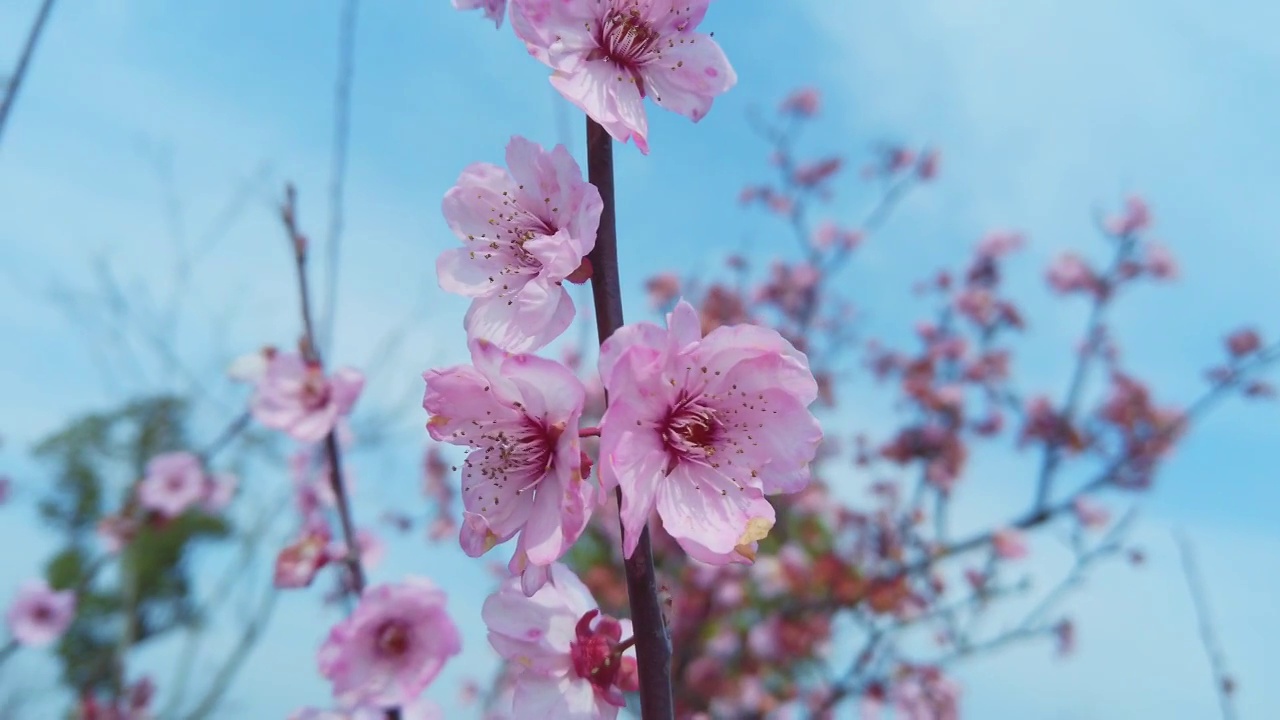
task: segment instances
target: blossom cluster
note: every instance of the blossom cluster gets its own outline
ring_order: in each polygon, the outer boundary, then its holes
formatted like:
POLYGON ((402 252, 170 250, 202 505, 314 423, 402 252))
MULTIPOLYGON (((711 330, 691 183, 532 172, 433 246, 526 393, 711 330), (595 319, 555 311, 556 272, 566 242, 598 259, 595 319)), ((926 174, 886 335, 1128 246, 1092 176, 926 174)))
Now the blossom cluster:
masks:
MULTIPOLYGON (((440 287, 472 300, 464 320, 471 363, 425 372, 427 428, 432 439, 467 448, 461 467, 460 547, 474 558, 514 539, 508 579, 483 607, 491 645, 514 667, 512 700, 521 718, 613 718, 637 682, 629 622, 601 613, 587 588, 560 560, 580 541, 592 518, 617 505, 625 558, 631 558, 654 513, 669 537, 689 557, 711 566, 752 563, 778 517, 766 496, 802 491, 823 433, 809 408, 819 393, 806 356, 774 330, 748 324, 705 332, 691 304, 675 302, 664 327, 646 322, 611 329, 600 346, 593 382, 609 399, 596 427, 583 425, 592 392, 569 364, 537 355, 567 330, 577 312, 564 283, 585 283, 601 271, 591 260, 609 198, 588 181, 564 145, 549 150, 518 135, 506 147, 506 168, 479 162, 464 169, 441 208, 461 246, 444 251, 436 262, 440 287), (599 438, 596 456, 588 455, 582 438, 599 438)), ((552 68, 551 84, 615 139, 648 151, 648 128, 642 101, 647 98, 696 122, 706 115, 714 98, 736 83, 736 76, 716 42, 697 31, 709 0, 675 4, 658 0, 513 0, 508 8, 512 26, 532 56, 552 68)), ((481 8, 500 26, 505 2, 454 2, 459 9, 481 8)))

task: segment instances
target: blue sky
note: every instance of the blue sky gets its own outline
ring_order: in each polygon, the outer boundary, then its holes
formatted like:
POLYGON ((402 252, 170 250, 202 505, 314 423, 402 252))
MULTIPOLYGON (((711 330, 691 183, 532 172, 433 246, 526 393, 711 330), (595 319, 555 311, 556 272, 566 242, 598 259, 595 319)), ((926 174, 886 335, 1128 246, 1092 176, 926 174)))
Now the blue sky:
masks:
MULTIPOLYGON (((1023 386, 1060 394, 1082 309, 1050 301, 1039 280, 1044 263, 1064 247, 1100 254, 1090 216, 1136 190, 1153 202, 1159 235, 1183 262, 1184 280, 1131 297, 1116 318, 1129 365, 1171 400, 1190 400, 1225 328, 1247 321, 1279 334, 1280 216, 1275 210, 1280 154, 1271 122, 1280 106, 1280 50, 1271 37, 1280 9, 1260 2, 1049 0, 918 0, 912 3, 736 0, 716 3, 708 19, 741 79, 701 124, 653 111, 650 157, 624 146, 617 153, 621 255, 630 318, 644 317, 643 278, 670 267, 709 268, 748 239, 757 250, 793 251, 784 228, 735 208, 739 186, 767 177, 766 151, 743 120, 749 106, 769 106, 795 85, 812 83, 826 91, 826 112, 806 142, 814 152, 837 150, 856 160, 878 139, 935 143, 944 150, 941 181, 909 200, 843 279, 870 315, 868 332, 897 339, 922 310, 906 292, 909 282, 938 266, 958 262, 987 229, 1022 229, 1032 241, 1013 287, 1028 304, 1033 329, 1025 344, 1023 386)), ((0 307, 0 337, 10 338, 0 360, 0 468, 18 477, 23 498, 39 493, 39 479, 21 449, 72 415, 183 379, 144 364, 138 373, 108 337, 88 337, 48 300, 49 288, 89 283, 94 262, 108 261, 124 285, 161 306, 174 290, 175 236, 198 258, 174 334, 185 365, 208 382, 210 433, 238 397, 216 379, 228 357, 266 343, 287 343, 297 331, 291 279, 272 205, 285 178, 299 185, 304 224, 323 237, 338 2, 196 3, 89 0, 57 7, 0 149, 0 307), (216 234, 224 208, 241 193, 246 202, 216 234)), ((561 139, 545 68, 528 58, 511 33, 434 1, 365 3, 360 16, 335 362, 366 365, 388 331, 407 330, 360 407, 396 407, 404 412, 394 451, 354 458, 364 508, 415 502, 422 369, 462 360, 461 302, 435 288, 433 257, 453 241, 439 215, 439 199, 466 163, 500 160, 507 138, 518 133, 549 145, 561 139)), ((1054 661, 1045 647, 1023 649, 970 665, 962 673, 972 718, 1210 718, 1215 703, 1168 531, 1184 527, 1197 544, 1223 642, 1240 681, 1242 717, 1280 716, 1280 689, 1270 682, 1270 638, 1280 637, 1274 605, 1280 493, 1268 461, 1280 443, 1280 411, 1231 404, 1198 428, 1163 474, 1138 532, 1153 559, 1142 571, 1106 568, 1071 606, 1080 624, 1081 651, 1071 661, 1054 661)), ((325 687, 313 676, 313 651, 330 621, 308 595, 284 598, 271 636, 250 662, 227 716, 281 717, 300 704, 325 702, 325 687)), ((484 564, 413 539, 395 543, 376 580, 413 572, 450 580, 453 609, 468 629, 466 654, 430 694, 447 703, 462 669, 483 669, 491 657, 473 612, 492 582, 484 564)), ((986 522, 1015 513, 1029 493, 1026 459, 1006 454, 979 459, 959 522, 986 522)), ((0 7, 0 59, 13 58, 38 2, 14 0, 0 7)), ((861 383, 839 422, 873 426, 885 398, 861 383)), ((10 506, 0 522, 0 538, 37 549, 42 542, 32 521, 10 506)), ((872 197, 850 174, 832 216, 853 221, 872 197)), ((41 558, 33 551, 0 566, 0 589, 36 570, 41 558)), ((1037 573, 1055 568, 1052 544, 1037 548, 1037 573)), ((573 150, 580 152, 581 119, 569 111, 573 150)), ((36 683, 45 665, 23 659, 36 683)), ((164 663, 163 647, 143 664, 164 663)))

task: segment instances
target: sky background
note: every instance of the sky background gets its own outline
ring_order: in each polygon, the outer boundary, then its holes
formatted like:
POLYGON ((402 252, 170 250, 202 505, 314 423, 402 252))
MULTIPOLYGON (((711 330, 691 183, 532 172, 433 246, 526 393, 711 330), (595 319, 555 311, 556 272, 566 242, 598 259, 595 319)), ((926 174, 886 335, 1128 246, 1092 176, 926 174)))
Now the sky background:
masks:
MULTIPOLYGON (((1273 119, 1280 108, 1280 6, 1260 2, 923 0, 909 2, 732 0, 715 4, 706 22, 738 70, 740 84, 699 124, 650 108, 652 155, 617 148, 621 261, 629 318, 648 318, 642 280, 661 270, 711 271, 746 242, 755 252, 789 255, 794 243, 780 224, 735 205, 739 187, 768 178, 767 149, 744 120, 749 107, 770 107, 796 85, 813 84, 825 92, 824 113, 801 147, 809 153, 839 152, 858 165, 877 140, 935 144, 943 153, 941 179, 909 199, 841 279, 868 314, 867 334, 901 341, 926 308, 912 299, 908 285, 936 268, 960 262, 987 230, 1017 229, 1032 243, 1013 263, 1012 292, 1024 301, 1032 327, 1023 343, 1021 387, 1061 395, 1084 308, 1051 299, 1041 282, 1044 264, 1068 246, 1099 259, 1106 249, 1092 228, 1094 213, 1138 191, 1152 202, 1158 235, 1182 261, 1183 279, 1127 298, 1115 320, 1128 367, 1175 403, 1195 398, 1226 330, 1248 322, 1280 334, 1280 171, 1273 119)), ((170 337, 188 374, 199 379, 203 424, 211 436, 245 396, 219 379, 227 359, 262 345, 291 343, 298 323, 289 258, 272 208, 286 179, 298 184, 303 222, 317 240, 324 236, 339 3, 332 0, 192 2, 86 0, 57 6, 0 146, 0 448, 0 470, 17 478, 18 497, 0 514, 0 565, 0 597, 38 569, 52 545, 22 504, 40 495, 42 476, 25 449, 72 416, 165 388, 191 389, 188 377, 156 363, 154 350, 136 338, 121 343, 84 313, 112 309, 99 302, 71 317, 56 298, 91 287, 108 267, 133 307, 159 309, 181 297, 170 337)), ((439 214, 439 200, 467 163, 499 161, 513 133, 550 145, 565 138, 581 158, 582 117, 558 104, 540 66, 510 33, 438 0, 389 0, 362 6, 358 25, 344 241, 333 362, 378 370, 357 411, 397 410, 390 448, 352 457, 366 524, 384 507, 420 507, 416 455, 422 439, 421 371, 463 360, 462 302, 436 288, 433 257, 454 242, 439 214)), ((1181 527, 1195 542, 1221 639, 1239 682, 1241 718, 1280 717, 1280 692, 1269 661, 1280 633, 1280 489, 1273 460, 1280 443, 1280 409, 1231 403, 1197 428, 1167 467, 1145 507, 1137 537, 1151 557, 1145 568, 1103 567, 1068 607, 1079 623, 1080 650, 1063 661, 1042 644, 975 661, 961 669, 968 717, 1064 720, 1214 717, 1216 701, 1169 531, 1181 527)), ((314 650, 335 618, 310 592, 283 597, 270 632, 245 669, 223 716, 277 718, 302 704, 326 704, 329 691, 314 672, 314 650)), ((460 677, 487 673, 493 660, 475 610, 493 584, 487 563, 413 537, 393 541, 375 582, 420 573, 448 583, 451 608, 466 633, 466 651, 427 694, 449 707, 460 677)), ((1005 451, 979 457, 964 489, 959 527, 1016 515, 1031 494, 1028 458, 1005 451)), ((886 430, 884 392, 854 382, 837 425, 886 430)), ((38 1, 0 3, 0 63, 13 62, 38 1)), ((850 172, 826 213, 852 224, 874 197, 850 172)), ((7 666, 34 688, 51 686, 50 665, 30 654, 7 666)), ((273 496, 287 479, 258 474, 246 491, 246 503, 273 496)), ((1035 545, 1034 572, 1050 574, 1062 561, 1050 538, 1035 545)), ((163 667, 174 651, 163 646, 138 661, 141 668, 163 667)))

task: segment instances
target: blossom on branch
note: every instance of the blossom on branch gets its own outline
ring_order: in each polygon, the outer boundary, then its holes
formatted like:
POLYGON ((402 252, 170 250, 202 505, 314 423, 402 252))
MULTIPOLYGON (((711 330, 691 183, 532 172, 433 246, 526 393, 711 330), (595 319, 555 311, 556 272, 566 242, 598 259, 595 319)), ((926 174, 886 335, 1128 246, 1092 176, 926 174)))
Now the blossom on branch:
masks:
POLYGON ((623 692, 637 690, 634 651, 622 646, 631 634, 630 622, 601 614, 588 589, 565 565, 557 563, 549 568, 553 580, 531 596, 526 596, 517 577, 509 579, 485 601, 481 614, 488 628, 489 642, 515 672, 513 702, 520 720, 613 720, 625 702, 623 692))
POLYGON ((144 479, 140 481, 136 489, 138 500, 142 506, 167 518, 177 517, 189 508, 209 499, 213 487, 205 475, 200 459, 192 453, 181 451, 157 455, 148 462, 144 479))
POLYGON ((493 21, 496 27, 500 28, 505 14, 507 0, 452 0, 452 5, 455 9, 464 11, 478 9, 483 9, 485 17, 493 21))
POLYGON ((398 584, 378 586, 365 591, 354 611, 332 629, 318 656, 320 673, 331 681, 339 705, 350 708, 365 706, 384 708, 410 704, 434 680, 447 660, 461 651, 461 639, 458 629, 445 611, 445 593, 425 578, 412 578, 398 584))
POLYGON ((634 140, 641 153, 648 153, 647 120, 643 99, 649 96, 660 106, 699 122, 708 112, 715 97, 734 87, 738 78, 720 47, 709 35, 695 32, 705 15, 711 0, 513 0, 510 15, 514 31, 526 44, 530 54, 553 69, 551 84, 567 99, 575 104, 619 141, 634 140))
POLYGON ((595 487, 586 481, 578 430, 586 391, 580 380, 563 364, 528 354, 512 355, 483 340, 471 342, 473 364, 425 372, 426 388, 423 404, 431 416, 427 427, 433 439, 472 448, 462 468, 463 521, 460 536, 462 549, 474 558, 520 534, 510 565, 511 573, 523 576, 525 591, 531 594, 547 580, 548 568, 565 553, 586 527, 595 498, 595 487))
POLYGON ((594 247, 603 203, 597 189, 583 180, 580 168, 562 144, 549 152, 530 140, 514 136, 506 148, 507 171, 489 163, 476 163, 466 168, 444 198, 441 209, 451 229, 464 246, 444 251, 437 260, 438 281, 443 290, 473 299, 464 321, 469 339, 485 339, 510 352, 532 352, 548 344, 567 329, 575 314, 572 298, 562 286, 563 280, 580 281, 585 257, 594 247))
POLYGON ((265 427, 284 432, 300 442, 317 442, 333 431, 341 417, 348 415, 363 388, 364 380, 362 373, 350 368, 340 369, 330 377, 325 376, 322 368, 305 360, 298 353, 276 353, 271 356, 264 372, 257 382, 256 391, 251 403, 252 415, 265 427))
POLYGON ((625 554, 630 557, 655 506, 666 530, 693 558, 715 565, 753 560, 755 542, 766 537, 776 518, 765 494, 798 492, 810 482, 809 466, 822 439, 822 431, 807 407, 816 400, 818 389, 806 357, 774 330, 752 325, 721 326, 703 337, 699 314, 682 300, 669 316, 666 330, 648 322, 621 328, 601 346, 599 373, 612 400, 601 421, 600 479, 605 490, 621 487, 625 554))
POLYGON ((70 590, 55 591, 42 579, 29 580, 21 586, 16 597, 6 615, 6 623, 13 640, 22 645, 30 647, 46 647, 58 640, 70 625, 74 618, 77 604, 74 592, 70 590))

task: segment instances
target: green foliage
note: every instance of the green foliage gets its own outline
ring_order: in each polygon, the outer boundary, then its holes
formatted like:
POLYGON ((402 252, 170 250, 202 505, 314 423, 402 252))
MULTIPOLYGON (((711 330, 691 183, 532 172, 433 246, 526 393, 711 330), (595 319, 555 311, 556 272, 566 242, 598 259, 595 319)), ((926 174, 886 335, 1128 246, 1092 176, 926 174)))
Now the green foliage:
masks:
POLYGON ((63 666, 63 680, 75 693, 92 692, 114 696, 123 690, 122 668, 118 660, 120 648, 140 645, 200 620, 192 592, 192 577, 186 563, 196 543, 226 538, 232 530, 224 519, 193 510, 169 521, 147 516, 131 501, 134 484, 142 477, 148 460, 160 453, 191 448, 187 439, 188 405, 181 397, 161 396, 133 401, 118 409, 77 418, 38 444, 33 453, 50 469, 50 490, 38 506, 42 517, 63 539, 64 545, 48 562, 45 573, 52 587, 76 589, 78 596, 77 618, 57 649, 63 666), (136 535, 118 557, 104 556, 94 533, 101 519, 124 512, 141 521, 136 535))

